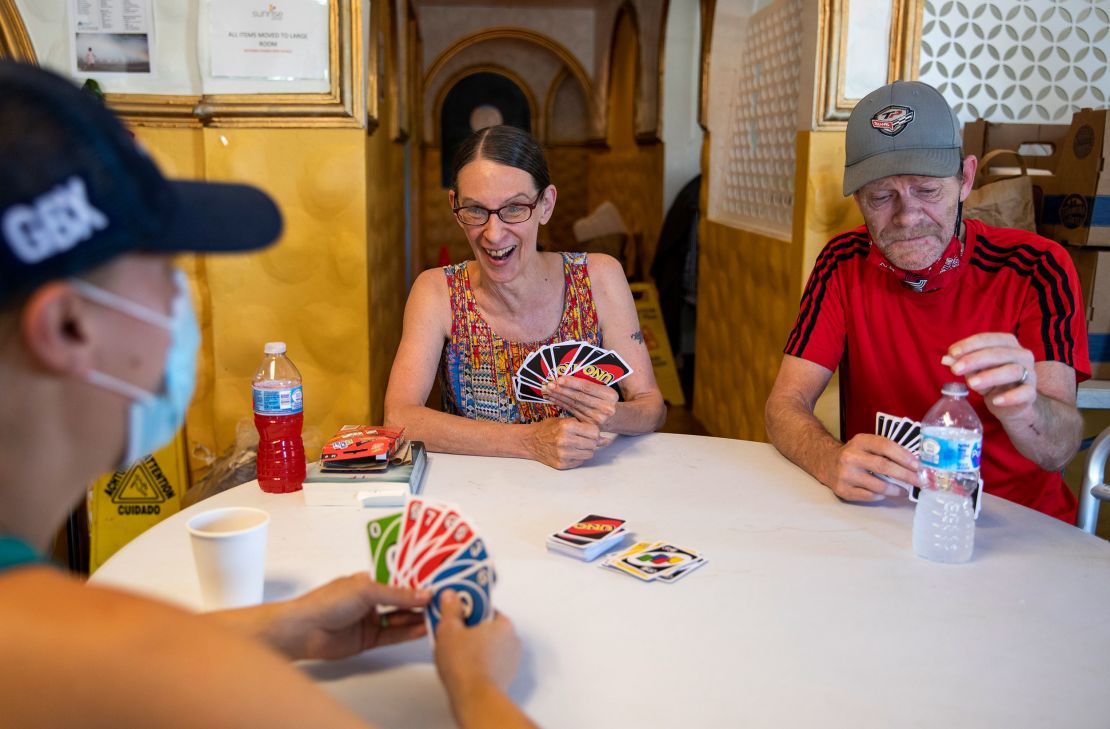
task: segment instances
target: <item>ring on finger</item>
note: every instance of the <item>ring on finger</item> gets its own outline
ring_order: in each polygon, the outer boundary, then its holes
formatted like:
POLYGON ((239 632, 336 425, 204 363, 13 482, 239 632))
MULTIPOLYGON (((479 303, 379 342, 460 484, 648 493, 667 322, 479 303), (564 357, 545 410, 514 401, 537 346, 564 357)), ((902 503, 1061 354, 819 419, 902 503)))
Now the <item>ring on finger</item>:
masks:
POLYGON ((1023 373, 1020 379, 1017 384, 1019 385, 1024 385, 1027 381, 1029 376, 1029 372, 1026 367, 1022 366, 1023 373))

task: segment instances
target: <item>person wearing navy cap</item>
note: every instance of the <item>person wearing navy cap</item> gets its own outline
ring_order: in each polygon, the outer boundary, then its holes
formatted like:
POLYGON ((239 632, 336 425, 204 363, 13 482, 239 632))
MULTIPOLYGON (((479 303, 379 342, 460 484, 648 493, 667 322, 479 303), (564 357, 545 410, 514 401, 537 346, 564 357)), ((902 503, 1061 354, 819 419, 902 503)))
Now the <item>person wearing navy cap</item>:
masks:
MULTIPOLYGON (((96 476, 131 464, 172 439, 182 423, 193 389, 199 335, 186 282, 171 260, 176 253, 227 253, 260 249, 275 241, 283 228, 280 213, 268 195, 251 186, 166 179, 108 108, 61 77, 30 66, 2 61, 0 73, 0 464, 0 725, 26 727, 90 725, 180 727, 213 726, 367 726, 288 663, 288 659, 337 658, 424 634, 423 619, 409 610, 379 614, 378 605, 419 609, 431 594, 376 584, 364 573, 336 580, 295 600, 199 616, 113 589, 87 586, 46 563, 41 555, 96 476)), ((503 692, 519 664, 520 644, 505 617, 465 629, 458 598, 442 600, 444 619, 437 632, 436 663, 460 724, 530 725, 503 692)))
POLYGON ((818 257, 801 301, 800 311, 765 410, 768 435, 778 449, 843 499, 875 502, 900 491, 883 477, 916 484, 919 461, 908 449, 873 432, 878 413, 920 422, 946 382, 964 380, 984 429, 981 474, 986 491, 1072 523, 1077 501, 1058 472, 1078 450, 1082 424, 1076 405, 1077 382, 1090 376, 1084 312, 1078 279, 1070 257, 1059 244, 1026 231, 991 226, 962 216, 963 203, 972 189, 978 160, 961 152, 961 123, 940 92, 925 83, 898 81, 871 92, 854 108, 847 125, 843 193, 853 196, 866 224, 833 238, 818 257), (840 374, 841 440, 832 436, 813 415, 814 404, 838 368, 840 374))

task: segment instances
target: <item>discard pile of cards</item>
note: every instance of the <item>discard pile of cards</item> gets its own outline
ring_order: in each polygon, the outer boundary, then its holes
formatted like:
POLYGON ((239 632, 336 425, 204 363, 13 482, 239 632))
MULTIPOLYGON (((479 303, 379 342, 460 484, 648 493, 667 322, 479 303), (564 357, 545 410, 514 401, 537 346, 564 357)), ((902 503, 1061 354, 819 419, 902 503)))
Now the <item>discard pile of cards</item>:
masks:
POLYGON ((484 542, 477 534, 472 524, 455 506, 415 496, 406 499, 404 510, 368 522, 372 579, 380 583, 416 589, 431 589, 433 596, 425 611, 429 635, 433 636, 440 620, 438 605, 440 597, 445 590, 457 591, 465 609, 465 624, 470 627, 493 617, 491 590, 496 581, 495 571, 484 542))
POLYGON ((674 582, 687 575, 706 563, 706 558, 698 552, 662 542, 639 542, 622 551, 608 556, 601 562, 600 566, 630 575, 644 581, 674 582))
POLYGON ((549 550, 575 557, 587 561, 591 561, 622 542, 626 535, 625 520, 590 514, 547 538, 547 546, 549 550))
MULTIPOLYGON (((914 454, 919 455, 921 443, 921 423, 905 417, 898 417, 881 412, 876 412, 876 434, 889 439, 902 446, 914 454)), ((904 489, 912 494, 916 489, 916 487, 894 478, 881 474, 873 474, 883 480, 904 489)))
POLYGON ((542 388, 545 383, 562 376, 570 376, 612 387, 634 372, 615 351, 597 347, 585 342, 571 340, 542 346, 527 357, 513 378, 518 401, 541 403, 551 402, 544 398, 542 388))

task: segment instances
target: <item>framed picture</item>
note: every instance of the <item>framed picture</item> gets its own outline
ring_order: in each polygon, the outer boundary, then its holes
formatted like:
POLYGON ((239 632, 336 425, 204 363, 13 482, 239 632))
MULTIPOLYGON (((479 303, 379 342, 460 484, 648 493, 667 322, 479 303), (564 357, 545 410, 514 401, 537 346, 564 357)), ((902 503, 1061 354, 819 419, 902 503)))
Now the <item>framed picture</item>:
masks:
POLYGON ((920 30, 924 5, 914 0, 820 0, 818 55, 820 73, 817 86, 818 101, 816 127, 843 126, 856 103, 871 90, 895 80, 917 79, 920 53, 920 30), (888 58, 888 64, 875 64, 877 58, 888 58))
MULTIPOLYGON (((360 128, 376 122, 375 108, 367 97, 367 85, 364 79, 369 65, 366 46, 366 21, 361 0, 326 0, 327 62, 326 79, 310 82, 321 91, 300 92, 290 80, 258 78, 250 74, 232 80, 210 76, 210 54, 202 54, 198 61, 202 66, 203 83, 198 90, 209 88, 234 88, 235 92, 162 94, 150 93, 106 93, 105 100, 128 123, 145 126, 360 128)), ((200 47, 210 47, 210 38, 199 35, 211 32, 210 23, 198 21, 192 32, 200 47)), ((20 15, 13 9, 9 17, 7 9, 15 5, 13 0, 0 0, 0 23, 20 15)))

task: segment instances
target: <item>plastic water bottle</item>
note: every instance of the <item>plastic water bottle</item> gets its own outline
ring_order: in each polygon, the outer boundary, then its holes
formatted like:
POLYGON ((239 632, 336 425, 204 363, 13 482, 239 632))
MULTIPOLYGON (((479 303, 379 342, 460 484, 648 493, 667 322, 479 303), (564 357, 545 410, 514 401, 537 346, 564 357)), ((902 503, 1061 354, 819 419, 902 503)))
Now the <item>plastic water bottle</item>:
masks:
POLYGON ((978 487, 983 431, 980 420, 966 398, 968 390, 963 383, 947 383, 942 388, 942 397, 930 409, 922 422, 919 477, 921 489, 914 516, 913 543, 915 553, 921 557, 942 563, 961 563, 969 561, 973 552, 975 523, 972 496, 978 487))
POLYGON ((300 490, 306 475, 306 465, 302 438, 303 416, 302 382, 300 373, 286 355, 285 342, 269 342, 264 345, 265 357, 254 376, 252 387, 254 418, 259 437, 257 460, 257 476, 261 490, 272 493, 284 493, 300 490))

